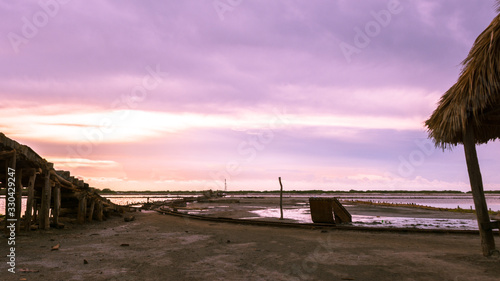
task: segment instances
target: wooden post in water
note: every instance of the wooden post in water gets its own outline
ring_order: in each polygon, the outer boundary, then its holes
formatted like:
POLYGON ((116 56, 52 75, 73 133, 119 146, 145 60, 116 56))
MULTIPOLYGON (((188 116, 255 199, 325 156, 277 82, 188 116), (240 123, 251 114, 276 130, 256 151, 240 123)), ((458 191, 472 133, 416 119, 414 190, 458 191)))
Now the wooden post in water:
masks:
POLYGON ((26 231, 29 231, 31 226, 32 217, 32 213, 34 206, 34 188, 36 177, 36 171, 33 167, 32 169, 29 169, 29 179, 27 189, 28 187, 28 194, 26 206, 25 219, 25 225, 24 227, 26 231))
POLYGON ((464 148, 467 165, 471 187, 475 208, 481 240, 482 251, 484 256, 490 256, 495 249, 495 243, 492 230, 489 226, 490 222, 487 206, 483 189, 483 185, 475 144, 475 138, 474 129, 471 121, 469 121, 464 131, 463 138, 464 148))
POLYGON ((50 172, 48 169, 45 173, 44 177, 44 185, 42 191, 41 205, 39 213, 39 227, 42 229, 49 229, 50 227, 50 218, 51 192, 51 187, 50 172))
POLYGON ((279 177, 280 189, 280 220, 283 220, 283 209, 282 200, 283 186, 281 181, 281 177, 279 177))
POLYGON ((23 169, 17 169, 16 171, 16 175, 15 180, 16 178, 15 189, 15 215, 16 223, 15 232, 18 234, 21 228, 21 220, 20 222, 21 216, 22 195, 22 179, 23 169))

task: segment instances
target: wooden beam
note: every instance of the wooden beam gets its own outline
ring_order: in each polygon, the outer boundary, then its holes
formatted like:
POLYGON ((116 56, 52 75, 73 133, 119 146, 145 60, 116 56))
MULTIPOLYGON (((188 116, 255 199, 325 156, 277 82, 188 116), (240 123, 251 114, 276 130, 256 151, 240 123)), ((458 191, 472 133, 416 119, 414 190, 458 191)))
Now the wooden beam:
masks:
POLYGON ((37 174, 35 169, 29 169, 29 173, 28 190, 28 194, 26 207, 25 218, 25 225, 24 227, 26 231, 29 231, 31 226, 32 216, 32 212, 34 205, 34 199, 35 201, 34 194, 34 188, 36 177, 37 174))
POLYGON ((59 228, 59 220, 61 201, 61 188, 59 184, 56 184, 56 185, 53 190, 53 210, 52 215, 53 213, 53 225, 55 225, 57 229, 58 226, 59 228))
POLYGON ((88 222, 91 222, 93 218, 95 203, 96 199, 91 198, 90 206, 88 210, 88 216, 87 218, 88 222))
POLYGON ((280 191, 280 220, 283 220, 283 207, 282 200, 283 190, 283 186, 281 181, 281 177, 279 177, 280 191))
POLYGON ((488 211, 483 188, 483 184, 475 144, 475 137, 473 123, 469 121, 464 131, 463 136, 464 149, 469 177, 477 218, 481 241, 482 252, 484 256, 490 256, 495 250, 495 243, 493 233, 493 231, 484 226, 490 223, 488 211))
POLYGON ((87 206, 87 199, 86 194, 81 194, 79 197, 78 211, 77 216, 77 223, 82 224, 85 222, 87 206))
POLYGON ((12 151, 1 151, 0 154, 0 160, 9 159, 13 157, 16 152, 15 150, 10 150, 12 151))
POLYGON ((332 200, 332 205, 336 224, 352 222, 352 216, 338 200, 335 196, 332 200))
POLYGON ((97 202, 96 211, 96 219, 99 221, 103 221, 103 204, 102 200, 100 200, 97 202))
POLYGON ((51 176, 61 184, 64 185, 69 188, 75 188, 73 184, 69 181, 65 179, 61 176, 58 174, 57 174, 55 170, 51 170, 51 176))
POLYGON ((50 219, 49 215, 51 202, 51 189, 50 172, 47 171, 44 176, 45 176, 44 181, 44 185, 42 191, 41 205, 39 215, 39 227, 42 229, 49 229, 50 227, 50 219))

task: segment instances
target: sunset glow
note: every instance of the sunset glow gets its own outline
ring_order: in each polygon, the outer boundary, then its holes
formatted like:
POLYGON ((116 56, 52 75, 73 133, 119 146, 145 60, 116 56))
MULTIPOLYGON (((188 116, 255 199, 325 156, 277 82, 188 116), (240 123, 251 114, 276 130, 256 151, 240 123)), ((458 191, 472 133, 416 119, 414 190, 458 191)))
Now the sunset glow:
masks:
MULTIPOLYGON (((119 190, 187 190, 222 189, 225 178, 230 190, 271 190, 279 188, 277 177, 282 177, 286 189, 364 190, 371 189, 398 190, 470 190, 462 146, 444 152, 433 147, 422 124, 435 108, 440 97, 456 80, 461 69, 460 63, 466 56, 476 37, 489 23, 495 14, 493 1, 474 2, 462 0, 441 2, 430 5, 431 1, 400 1, 387 22, 379 23, 374 15, 387 7, 388 1, 355 2, 345 1, 292 2, 288 1, 243 1, 222 16, 209 1, 87 1, 62 3, 44 25, 37 25, 34 13, 45 10, 43 4, 9 2, 1 3, 3 23, 0 27, 3 38, 0 44, 0 97, 0 129, 6 136, 29 146, 60 169, 69 170, 95 187, 119 190), (34 26, 27 28, 25 18, 34 26)), ((500 145, 495 142, 477 147, 486 190, 500 189, 500 175, 497 171, 500 145)))

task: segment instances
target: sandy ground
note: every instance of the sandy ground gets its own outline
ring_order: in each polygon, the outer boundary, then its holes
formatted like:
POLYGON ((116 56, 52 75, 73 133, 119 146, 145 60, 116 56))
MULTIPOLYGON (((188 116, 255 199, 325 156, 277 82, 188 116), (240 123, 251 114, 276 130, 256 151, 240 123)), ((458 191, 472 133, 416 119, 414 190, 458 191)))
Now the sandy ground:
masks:
MULTIPOLYGON (((480 240, 476 235, 395 233, 335 230, 282 228, 221 223, 194 220, 148 212, 135 214, 136 220, 125 223, 121 217, 114 217, 104 222, 94 222, 83 225, 67 224, 67 228, 60 230, 53 229, 19 234, 16 238, 16 274, 8 273, 6 262, 1 263, 0 280, 451 280, 455 281, 470 280, 500 280, 500 259, 482 257, 480 250, 480 240), (60 248, 54 251, 50 249, 58 243, 60 248)), ((5 259, 7 240, 3 236, 0 240, 2 255, 5 259)), ((245 203, 237 205, 244 208, 245 203)), ((500 238, 495 241, 500 245, 500 238)), ((409 211, 404 208, 400 212, 409 211)))

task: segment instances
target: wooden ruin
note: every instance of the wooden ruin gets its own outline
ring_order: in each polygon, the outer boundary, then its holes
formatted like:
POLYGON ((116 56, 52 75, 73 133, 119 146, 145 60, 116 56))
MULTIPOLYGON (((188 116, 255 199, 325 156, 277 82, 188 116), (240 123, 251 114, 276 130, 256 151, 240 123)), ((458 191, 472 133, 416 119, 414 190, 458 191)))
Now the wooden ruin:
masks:
POLYGON ((81 224, 94 220, 102 221, 109 212, 120 211, 121 207, 112 203, 98 194, 96 189, 91 187, 83 181, 71 176, 69 171, 55 170, 53 163, 48 162, 26 145, 22 145, 0 133, 0 169, 1 195, 5 194, 5 231, 9 222, 16 222, 15 229, 18 233, 21 229, 27 231, 34 228, 47 229, 51 227, 60 228, 65 226, 60 221, 60 217, 63 216, 62 211, 66 214, 76 213, 76 221, 81 224), (21 214, 22 195, 26 196, 26 213, 21 214), (10 197, 14 197, 15 205, 15 213, 10 209, 8 204, 10 197), (9 177, 13 174, 11 169, 15 169, 15 184, 9 184, 9 177))
POLYGON ((337 198, 321 198, 313 197, 309 198, 310 208, 312 221, 315 223, 325 223, 338 224, 352 222, 352 218, 351 214, 347 211, 337 198))

